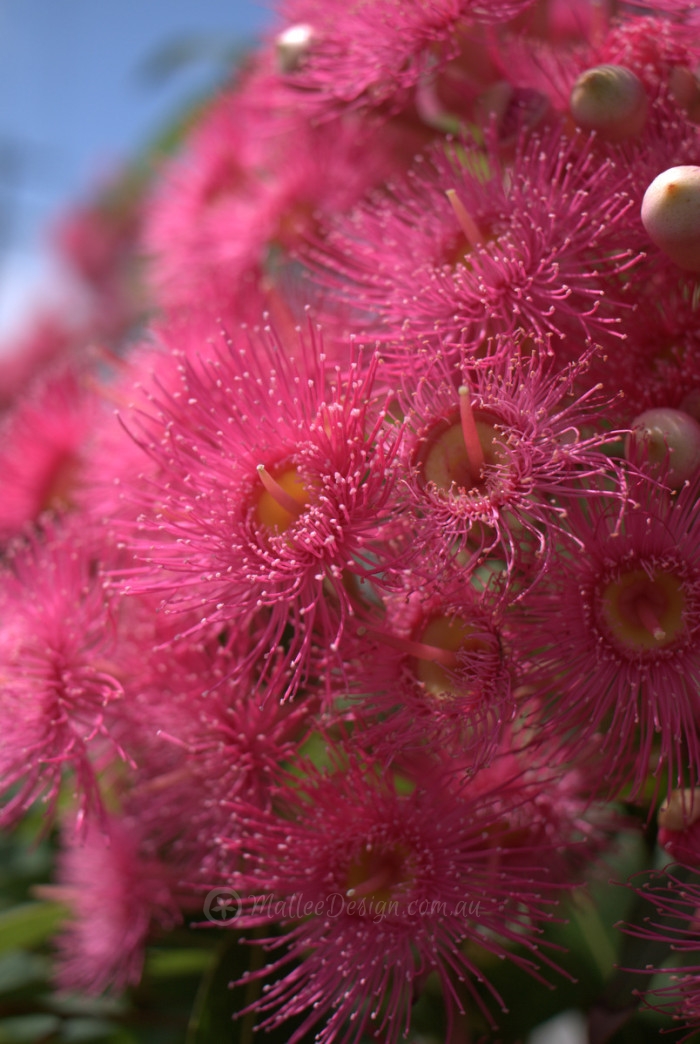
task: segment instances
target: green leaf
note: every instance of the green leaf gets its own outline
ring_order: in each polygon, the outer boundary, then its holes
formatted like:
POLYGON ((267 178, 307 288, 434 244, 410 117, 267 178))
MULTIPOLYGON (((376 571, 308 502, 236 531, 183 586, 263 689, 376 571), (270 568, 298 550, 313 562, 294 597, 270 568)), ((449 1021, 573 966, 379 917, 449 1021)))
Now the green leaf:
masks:
POLYGON ((148 955, 146 963, 145 974, 151 978, 165 978, 203 974, 215 963, 216 954, 209 950, 194 948, 167 950, 151 950, 148 955))
POLYGON ((0 953, 35 946, 44 942, 53 934, 67 915, 67 910, 64 905, 52 902, 29 902, 11 908, 0 913, 0 953))
POLYGON ((10 993, 31 986, 47 978, 48 970, 48 963, 46 958, 26 951, 16 950, 18 951, 9 951, 0 957, 0 995, 10 993))
POLYGON ((60 1019, 54 1015, 44 1014, 38 1014, 0 1020, 0 1044, 36 1044, 37 1041, 57 1032, 60 1028, 60 1019))
POLYGON ((111 1044, 118 1040, 117 1033, 121 1036, 122 1040, 126 1039, 133 1042, 133 1037, 125 1038, 110 1022, 94 1019, 72 1019, 64 1022, 61 1028, 61 1041, 70 1044, 92 1044, 96 1041, 107 1041, 111 1044))
MULTIPOLYGON (((203 979, 190 1022, 185 1044, 253 1044, 264 1039, 264 1044, 287 1044, 293 1033, 303 1020, 304 1016, 286 1020, 283 1025, 263 1034, 255 1034, 256 1017, 254 1012, 234 1020, 235 1013, 242 1011, 260 996, 263 984, 257 979, 251 979, 248 983, 231 988, 232 982, 238 981, 246 971, 259 971, 265 963, 265 954, 261 947, 246 944, 238 932, 223 928, 220 933, 226 936, 217 954, 217 959, 203 979)), ((312 1030, 302 1039, 301 1044, 314 1044, 317 1034, 312 1030)))
POLYGON ((238 1040, 233 1024, 234 998, 228 984, 239 978, 248 969, 250 954, 240 942, 240 935, 235 932, 228 932, 220 947, 215 960, 202 980, 188 1029, 186 1044, 234 1044, 238 1040))

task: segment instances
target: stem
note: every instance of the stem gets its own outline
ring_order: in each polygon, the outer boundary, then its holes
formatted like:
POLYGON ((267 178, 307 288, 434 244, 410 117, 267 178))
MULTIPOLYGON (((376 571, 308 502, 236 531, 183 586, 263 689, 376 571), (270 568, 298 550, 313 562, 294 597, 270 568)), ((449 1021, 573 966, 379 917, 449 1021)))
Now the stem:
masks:
MULTIPOLYGON (((255 1011, 250 1011, 242 1019, 240 1031, 240 1044, 253 1044, 257 1015, 255 1011)), ((248 981, 246 986, 245 1007, 249 1007, 259 999, 262 991, 262 980, 257 976, 248 981)), ((261 970, 264 963, 264 952, 261 946, 257 945, 252 950, 249 972, 253 973, 261 970)), ((257 927, 253 933, 253 937, 262 938, 262 927, 257 927)))

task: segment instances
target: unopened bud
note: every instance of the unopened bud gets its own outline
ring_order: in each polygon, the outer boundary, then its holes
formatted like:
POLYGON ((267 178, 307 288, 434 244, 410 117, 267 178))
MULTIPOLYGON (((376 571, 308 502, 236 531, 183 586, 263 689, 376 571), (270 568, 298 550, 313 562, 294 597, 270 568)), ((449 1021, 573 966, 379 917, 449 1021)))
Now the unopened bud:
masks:
POLYGON ((651 240, 678 266, 689 271, 700 272, 700 167, 687 165, 670 168, 656 177, 646 190, 642 203, 641 216, 644 227, 651 240))
POLYGON ((625 441, 625 452, 628 459, 650 465, 652 470, 673 489, 678 489, 700 466, 700 424, 694 418, 680 410, 669 408, 649 409, 636 417, 632 424, 632 431, 625 441))
POLYGON ((696 75, 688 68, 684 66, 676 66, 671 69, 669 76, 669 87, 672 97, 685 112, 691 123, 700 123, 700 84, 696 75))
POLYGON ((658 824, 661 829, 673 831, 682 831, 693 825, 700 817, 700 789, 691 789, 687 788, 682 790, 674 790, 660 808, 658 814, 658 824))
POLYGON ((604 64, 585 71, 574 84, 570 98, 570 112, 577 125, 585 130, 595 130, 607 141, 619 141, 639 135, 645 123, 648 104, 643 84, 632 71, 622 66, 604 64))
POLYGON ((686 109, 694 102, 698 94, 698 83, 696 78, 691 70, 685 66, 674 66, 669 73, 669 86, 670 92, 675 101, 683 108, 686 109))
POLYGON ((311 26, 305 23, 299 23, 284 30, 278 35, 275 42, 277 63, 280 73, 288 75, 298 71, 310 50, 313 39, 313 30, 311 26))

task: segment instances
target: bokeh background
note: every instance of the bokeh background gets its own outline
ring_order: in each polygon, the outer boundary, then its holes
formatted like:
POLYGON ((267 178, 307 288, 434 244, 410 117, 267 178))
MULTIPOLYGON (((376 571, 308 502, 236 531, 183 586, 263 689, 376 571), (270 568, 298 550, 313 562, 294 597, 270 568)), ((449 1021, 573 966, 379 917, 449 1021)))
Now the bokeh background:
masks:
POLYGON ((46 233, 58 215, 139 151, 190 103, 221 79, 234 56, 260 37, 273 22, 272 9, 252 0, 0 0, 0 338, 9 336, 21 323, 36 296, 46 292, 51 264, 46 233))

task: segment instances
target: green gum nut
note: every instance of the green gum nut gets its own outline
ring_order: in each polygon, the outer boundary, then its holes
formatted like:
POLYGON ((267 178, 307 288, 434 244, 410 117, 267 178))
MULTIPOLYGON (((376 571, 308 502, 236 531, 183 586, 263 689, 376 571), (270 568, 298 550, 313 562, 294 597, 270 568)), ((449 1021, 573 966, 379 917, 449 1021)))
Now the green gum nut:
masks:
POLYGON ((657 408, 645 411, 636 417, 632 424, 632 430, 625 441, 625 453, 627 458, 640 465, 663 481, 672 489, 679 489, 700 466, 700 423, 681 410, 670 408, 657 408))
POLYGON ((615 142, 635 137, 641 133, 646 120, 648 105, 645 89, 639 78, 630 70, 622 66, 610 64, 604 64, 585 71, 576 81, 570 94, 570 113, 575 123, 584 130, 595 131, 605 140, 615 142))

